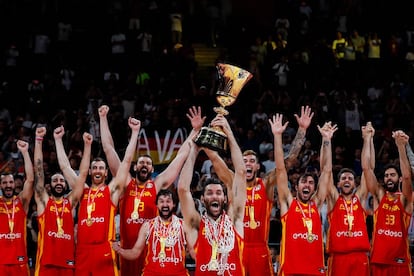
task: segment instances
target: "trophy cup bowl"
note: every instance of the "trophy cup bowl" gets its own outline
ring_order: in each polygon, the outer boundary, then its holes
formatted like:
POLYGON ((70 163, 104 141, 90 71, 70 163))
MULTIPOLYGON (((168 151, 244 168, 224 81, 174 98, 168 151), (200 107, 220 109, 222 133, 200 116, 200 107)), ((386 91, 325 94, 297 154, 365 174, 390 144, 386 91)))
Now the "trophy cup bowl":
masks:
MULTIPOLYGON (((218 63, 216 67, 218 72, 219 82, 218 90, 216 93, 216 99, 220 106, 212 108, 217 114, 228 115, 229 113, 225 108, 233 104, 236 100, 241 90, 248 81, 252 78, 252 74, 249 72, 236 66, 222 63, 218 63)), ((220 127, 212 127, 208 126, 206 127, 202 127, 195 139, 194 142, 199 146, 205 147, 220 152, 227 152, 227 137, 220 127)))

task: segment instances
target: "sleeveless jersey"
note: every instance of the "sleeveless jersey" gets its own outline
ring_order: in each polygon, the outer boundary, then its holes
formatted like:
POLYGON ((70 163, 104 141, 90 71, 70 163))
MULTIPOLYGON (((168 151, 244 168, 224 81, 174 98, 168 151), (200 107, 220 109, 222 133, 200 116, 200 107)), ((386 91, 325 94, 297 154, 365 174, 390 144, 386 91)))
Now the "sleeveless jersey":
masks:
MULTIPOLYGON (((70 202, 67 198, 63 198, 60 202, 53 199, 49 198, 43 213, 38 216, 38 224, 39 226, 38 239, 37 260, 40 260, 40 265, 44 266, 47 265, 51 265, 64 268, 74 268, 75 261, 74 260, 75 253, 74 252, 74 222, 72 212, 72 207, 70 202), (59 234, 57 220, 58 218, 62 218, 63 222, 62 228, 64 232, 59 234)), ((39 269, 37 265, 36 270, 39 269)))
POLYGON ((267 246, 269 234, 270 226, 269 222, 270 218, 270 214, 273 202, 268 199, 265 187, 263 182, 261 178, 257 178, 257 182, 258 184, 253 187, 247 189, 247 198, 245 207, 244 224, 244 240, 246 247, 249 244, 256 244, 263 245, 267 246), (252 229, 250 224, 252 208, 253 208, 254 219, 256 223, 256 228, 252 229))
POLYGON ((202 216, 197 240, 194 247, 196 254, 196 262, 195 275, 203 276, 208 275, 241 276, 245 275, 242 259, 244 244, 243 238, 235 231, 231 220, 227 214, 223 214, 220 218, 217 227, 212 227, 213 222, 205 216, 202 216), (209 265, 212 256, 214 239, 218 245, 218 248, 216 258, 217 262, 215 267, 209 265), (218 238, 214 238, 212 232, 218 232, 218 238), (214 231, 214 228, 219 231, 214 231))
POLYGON ((89 188, 85 188, 82 195, 78 214, 78 221, 77 244, 82 245, 88 245, 99 244, 115 240, 115 216, 116 206, 114 206, 111 200, 109 186, 104 185, 95 190, 89 188), (89 202, 92 207, 91 218, 91 224, 88 225, 88 216, 87 212, 88 198, 89 194, 89 202))
POLYGON ((185 265, 185 257, 186 253, 185 246, 185 238, 182 219, 179 218, 173 214, 172 220, 166 228, 164 224, 158 216, 150 221, 150 228, 147 240, 147 254, 145 260, 145 266, 143 270, 143 275, 189 275, 185 265), (161 251, 161 239, 164 239, 165 248, 163 254, 161 251))
MULTIPOLYGON (((128 249, 133 247, 137 239, 141 227, 144 222, 157 216, 157 211, 156 202, 155 204, 156 194, 156 188, 154 183, 152 180, 148 180, 144 185, 137 185, 136 179, 134 177, 128 184, 125 192, 120 201, 120 234, 122 247, 128 249), (132 218, 131 215, 134 210, 135 200, 138 204, 138 218, 132 218)), ((146 247, 140 257, 135 260, 127 260, 121 257, 120 258, 120 268, 121 274, 128 275, 141 275, 146 254, 146 247)))
POLYGON ((4 197, 0 195, 0 264, 14 265, 15 264, 25 264, 27 263, 26 222, 26 213, 20 197, 14 196, 11 202, 6 203, 4 197))
POLYGON ((122 245, 123 248, 132 248, 136 242, 140 228, 144 222, 157 216, 157 210, 155 201, 156 197, 156 190, 154 182, 151 180, 148 181, 142 186, 136 184, 136 180, 134 177, 127 186, 126 190, 123 196, 120 200, 119 210, 120 216, 120 233, 122 245), (134 210, 134 201, 135 199, 139 200, 138 214, 138 218, 136 219, 131 218, 131 214, 134 210))
POLYGON ((408 228, 410 223, 411 215, 406 212, 400 200, 400 193, 397 194, 397 198, 392 199, 387 192, 383 197, 377 209, 374 213, 374 225, 371 255, 371 263, 398 265, 406 266, 407 265, 411 265, 411 257, 409 250, 408 228))
POLYGON ((325 275, 326 274, 324 266, 324 251, 321 220, 319 213, 315 203, 311 200, 306 204, 301 203, 297 200, 293 200, 286 214, 281 217, 282 229, 282 233, 280 253, 280 261, 281 271, 285 274, 325 275), (312 224, 312 240, 308 241, 309 236, 304 217, 311 218, 312 224))
POLYGON ((366 224, 366 214, 358 197, 354 195, 352 198, 352 203, 345 205, 345 199, 340 195, 332 210, 328 215, 329 226, 327 244, 327 253, 347 253, 361 251, 369 252, 370 246, 366 224), (348 215, 353 215, 352 227, 350 228, 347 214, 348 215))

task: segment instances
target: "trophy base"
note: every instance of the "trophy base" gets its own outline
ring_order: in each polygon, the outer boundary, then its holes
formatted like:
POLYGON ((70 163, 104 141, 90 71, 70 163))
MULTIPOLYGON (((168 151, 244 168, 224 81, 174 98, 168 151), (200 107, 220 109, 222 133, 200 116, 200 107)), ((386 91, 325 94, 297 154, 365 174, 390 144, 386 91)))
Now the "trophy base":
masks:
POLYGON ((212 128, 206 127, 202 127, 199 133, 195 139, 194 141, 197 145, 201 147, 205 147, 215 151, 223 153, 226 152, 227 148, 227 136, 223 133, 216 130, 212 128))

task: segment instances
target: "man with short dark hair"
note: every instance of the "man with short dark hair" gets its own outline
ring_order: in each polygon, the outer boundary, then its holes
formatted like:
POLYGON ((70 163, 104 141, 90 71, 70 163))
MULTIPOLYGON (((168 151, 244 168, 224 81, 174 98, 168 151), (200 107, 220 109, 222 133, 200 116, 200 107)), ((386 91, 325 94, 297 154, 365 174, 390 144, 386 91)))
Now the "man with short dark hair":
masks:
POLYGON ((30 203, 33 193, 33 186, 34 178, 32 162, 29 153, 29 143, 18 139, 17 146, 22 154, 24 159, 26 179, 22 191, 17 195, 15 195, 15 184, 13 175, 9 173, 0 176, 0 186, 2 193, 0 197, 0 249, 0 270, 2 274, 6 276, 23 275, 29 275, 29 270, 27 252, 26 229, 26 221, 30 203))
POLYGON ((146 221, 140 229, 135 245, 129 249, 120 248, 120 242, 114 242, 112 246, 119 255, 128 260, 133 260, 137 258, 144 252, 144 248, 146 248, 145 264, 142 275, 169 275, 180 276, 178 275, 188 276, 189 274, 185 266, 186 248, 186 241, 183 226, 183 221, 174 214, 174 210, 176 205, 172 191, 167 189, 162 189, 157 193, 156 200, 156 204, 158 211, 158 215, 154 218, 146 221))
MULTIPOLYGON (((407 157, 406 146, 409 140, 409 136, 401 130, 393 131, 392 136, 396 143, 399 155, 399 167, 393 164, 387 165, 384 170, 383 181, 383 186, 378 182, 374 170, 370 164, 375 156, 375 150, 372 142, 370 150, 363 152, 361 157, 368 188, 373 197, 374 213, 374 228, 370 258, 371 270, 371 275, 411 275, 411 257, 408 244, 408 229, 413 209, 412 182, 410 165, 407 157)), ((370 138, 374 136, 375 130, 370 122, 367 126, 369 132, 370 138)))
POLYGON ((205 214, 200 214, 197 210, 195 206, 190 187, 193 174, 194 165, 200 149, 195 143, 190 143, 190 153, 184 165, 179 178, 178 191, 187 239, 191 256, 196 260, 196 264, 195 275, 226 275, 241 276, 245 275, 242 257, 244 231, 243 220, 246 198, 246 171, 241 152, 233 133, 226 119, 223 115, 218 115, 211 121, 211 126, 216 127, 221 127, 227 137, 230 149, 232 162, 234 167, 234 177, 232 183, 226 183, 227 195, 223 183, 218 180, 211 179, 204 185, 201 199, 206 209, 205 214))

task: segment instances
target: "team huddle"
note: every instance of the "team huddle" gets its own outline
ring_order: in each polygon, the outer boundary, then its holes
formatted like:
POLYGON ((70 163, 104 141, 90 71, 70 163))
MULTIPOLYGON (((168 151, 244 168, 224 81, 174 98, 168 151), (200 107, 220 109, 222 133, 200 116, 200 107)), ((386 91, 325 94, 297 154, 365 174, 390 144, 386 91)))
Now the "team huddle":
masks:
POLYGON ((195 275, 251 276, 256 275, 367 275, 412 275, 408 233, 413 207, 411 169, 407 151, 410 137, 400 129, 392 133, 398 151, 399 163, 383 167, 383 178, 379 179, 375 173, 374 126, 369 122, 361 128, 362 146, 361 160, 362 174, 359 178, 351 168, 343 168, 337 176, 333 176, 332 153, 332 141, 338 126, 330 121, 317 127, 321 136, 321 144, 319 156, 320 167, 318 175, 308 172, 301 175, 296 183, 289 185, 288 171, 301 150, 314 114, 308 106, 301 107, 300 114, 294 114, 298 127, 288 155, 284 154, 282 136, 289 124, 279 112, 270 118, 269 123, 274 139, 274 157, 276 168, 263 176, 259 176, 260 163, 258 154, 251 150, 242 151, 226 117, 219 114, 210 122, 210 126, 222 129, 228 143, 231 166, 219 152, 196 144, 194 138, 206 122, 199 107, 191 107, 187 114, 192 130, 169 165, 153 178, 154 167, 150 156, 136 154, 141 122, 137 118, 129 118, 130 138, 121 160, 114 144, 107 119, 109 107, 104 105, 99 108, 101 143, 105 157, 92 157, 93 136, 87 132, 83 134, 83 151, 79 169, 72 168, 62 140, 65 134, 64 126, 55 127, 53 134, 60 171, 52 175, 50 193, 45 187, 46 181, 43 165, 43 141, 48 130, 44 127, 38 127, 35 132, 33 162, 27 141, 17 140, 17 146, 24 158, 25 180, 23 190, 15 195, 13 174, 1 175, 0 234, 0 275, 30 275, 28 263, 26 217, 32 196, 36 202, 39 228, 35 275, 89 276, 94 275, 189 275, 185 260, 192 258, 195 262, 195 275), (204 152, 212 164, 217 176, 205 180, 201 193, 202 212, 196 205, 191 185, 199 152, 204 152), (282 228, 278 272, 274 271, 268 240, 270 228, 270 217, 276 191, 282 228), (369 195, 373 200, 374 229, 370 240, 366 223, 369 195), (329 227, 324 239, 321 211, 324 206, 327 210, 326 219, 329 227), (115 222, 119 213, 119 241, 117 241, 115 222))

